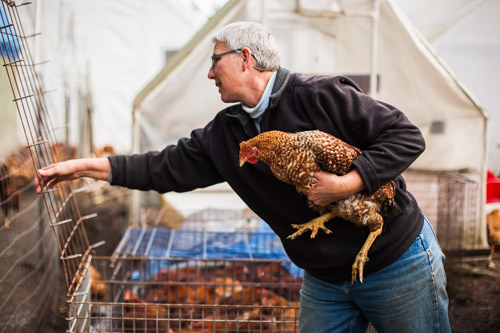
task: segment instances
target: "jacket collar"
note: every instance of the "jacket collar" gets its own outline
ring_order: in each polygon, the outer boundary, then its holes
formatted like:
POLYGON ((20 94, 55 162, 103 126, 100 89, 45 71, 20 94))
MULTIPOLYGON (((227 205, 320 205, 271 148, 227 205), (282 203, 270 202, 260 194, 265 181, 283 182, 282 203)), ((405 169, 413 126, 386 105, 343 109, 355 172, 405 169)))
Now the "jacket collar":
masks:
POLYGON ((290 77, 290 71, 284 68, 280 68, 277 72, 277 74, 270 98, 268 109, 276 106, 280 99, 284 91, 290 77))

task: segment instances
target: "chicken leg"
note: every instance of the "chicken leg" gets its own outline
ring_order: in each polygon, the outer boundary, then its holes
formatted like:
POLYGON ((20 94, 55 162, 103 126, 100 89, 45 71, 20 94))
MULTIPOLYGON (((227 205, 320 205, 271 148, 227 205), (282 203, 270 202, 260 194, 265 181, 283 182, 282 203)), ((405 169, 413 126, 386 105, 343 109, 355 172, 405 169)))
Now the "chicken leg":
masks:
MULTIPOLYGON (((331 211, 309 221, 309 222, 302 224, 292 224, 291 227, 298 229, 296 232, 288 236, 287 239, 294 239, 303 234, 306 230, 311 230, 311 239, 315 237, 321 228, 325 233, 330 234, 332 231, 324 226, 324 223, 335 217, 340 217, 344 219, 349 220, 358 226, 368 226, 370 232, 362 247, 356 256, 352 266, 351 281, 353 284, 359 275, 360 282, 363 282, 363 273, 365 264, 369 261, 368 252, 376 238, 382 233, 383 221, 382 216, 375 211, 369 211, 358 218, 360 219, 355 219, 344 212, 349 211, 336 205, 331 211)), ((346 201, 342 203, 347 203, 350 201, 346 201)))
POLYGON ((382 231, 382 226, 378 229, 370 232, 366 240, 361 249, 356 256, 355 260, 352 266, 352 275, 351 282, 353 285, 356 281, 358 273, 359 274, 360 282, 363 282, 363 272, 364 266, 369 259, 367 255, 369 250, 376 238, 380 235, 382 231))
POLYGON ((330 234, 332 231, 324 226, 324 223, 337 216, 339 216, 334 212, 329 212, 322 215, 309 221, 309 222, 302 224, 291 224, 292 227, 299 230, 294 233, 288 236, 287 239, 294 239, 302 234, 307 230, 311 230, 311 234, 310 239, 315 238, 319 229, 322 229, 326 234, 330 234))
POLYGON ((494 261, 495 249, 496 246, 494 245, 493 244, 490 248, 490 254, 488 258, 488 268, 496 268, 496 265, 494 261))

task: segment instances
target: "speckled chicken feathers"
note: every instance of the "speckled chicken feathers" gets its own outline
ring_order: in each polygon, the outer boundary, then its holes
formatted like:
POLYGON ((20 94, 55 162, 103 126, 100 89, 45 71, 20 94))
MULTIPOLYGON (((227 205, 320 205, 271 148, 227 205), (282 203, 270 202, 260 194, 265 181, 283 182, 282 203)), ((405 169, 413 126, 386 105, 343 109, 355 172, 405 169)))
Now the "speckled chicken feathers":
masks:
MULTIPOLYGON (((271 131, 262 133, 251 139, 241 143, 240 152, 247 147, 257 147, 259 153, 258 159, 268 165, 275 176, 282 181, 294 185, 299 193, 306 194, 317 184, 313 173, 321 170, 339 175, 343 175, 351 170, 351 165, 355 158, 362 154, 361 150, 327 133, 317 130, 294 133, 290 133, 279 131, 271 131)), ((359 226, 368 224, 365 220, 366 211, 386 212, 394 206, 395 184, 391 181, 380 188, 375 192, 369 195, 363 192, 355 194, 349 197, 326 206, 318 206, 309 201, 309 206, 322 214, 332 209, 333 204, 342 211, 342 216, 359 226)))
POLYGON ((258 147, 259 151, 259 159, 268 165, 275 176, 279 179, 287 183, 295 185, 300 193, 306 194, 316 183, 313 173, 321 170, 341 175, 347 173, 350 169, 351 163, 357 156, 361 154, 361 150, 346 143, 328 134, 318 130, 314 130, 295 133, 289 133, 278 131, 273 131, 265 132, 245 142, 245 145, 258 147))

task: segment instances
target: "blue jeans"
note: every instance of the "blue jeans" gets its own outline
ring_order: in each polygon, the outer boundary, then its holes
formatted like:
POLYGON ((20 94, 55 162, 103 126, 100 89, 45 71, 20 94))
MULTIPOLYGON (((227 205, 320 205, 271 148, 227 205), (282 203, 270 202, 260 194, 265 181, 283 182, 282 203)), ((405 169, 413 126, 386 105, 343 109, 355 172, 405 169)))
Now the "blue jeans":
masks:
POLYGON ((385 332, 404 333, 413 332, 417 333, 450 332, 448 312, 448 298, 446 290, 446 278, 444 268, 444 257, 430 223, 424 218, 424 225, 418 237, 406 252, 395 262, 379 271, 364 277, 363 283, 357 282, 328 283, 315 278, 305 271, 301 292, 299 326, 299 333, 365 332, 370 322, 379 333, 385 332))

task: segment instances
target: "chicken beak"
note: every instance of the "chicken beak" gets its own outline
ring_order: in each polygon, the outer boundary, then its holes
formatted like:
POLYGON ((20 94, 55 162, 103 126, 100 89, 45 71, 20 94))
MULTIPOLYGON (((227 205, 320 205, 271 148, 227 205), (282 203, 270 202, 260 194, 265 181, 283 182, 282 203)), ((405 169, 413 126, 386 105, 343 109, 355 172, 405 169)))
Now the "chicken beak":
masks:
POLYGON ((240 157, 239 162, 240 167, 242 167, 245 163, 246 161, 247 163, 247 158, 245 157, 240 157))

